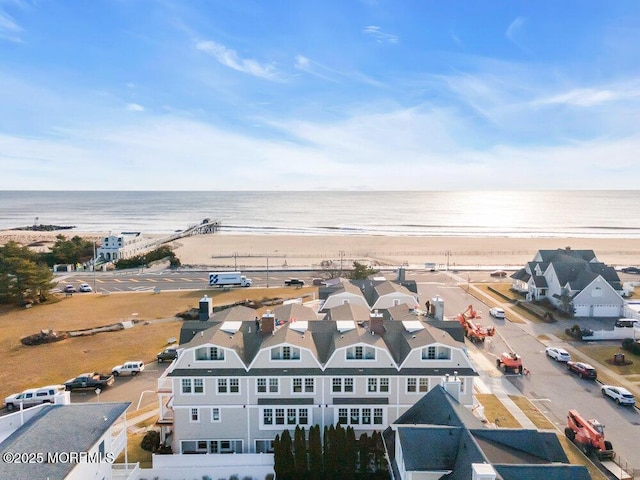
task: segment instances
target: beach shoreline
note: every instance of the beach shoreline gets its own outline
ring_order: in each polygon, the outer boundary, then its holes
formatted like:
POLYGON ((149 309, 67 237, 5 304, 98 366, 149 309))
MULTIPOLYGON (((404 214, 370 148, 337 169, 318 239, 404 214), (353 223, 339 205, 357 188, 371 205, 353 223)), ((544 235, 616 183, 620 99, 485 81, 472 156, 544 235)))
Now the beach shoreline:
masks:
MULTIPOLYGON (((538 250, 564 248, 593 250, 600 261, 612 266, 637 265, 640 261, 640 241, 634 238, 504 237, 338 235, 287 235, 223 234, 216 233, 182 238, 169 243, 184 266, 239 270, 250 268, 325 268, 329 265, 334 268, 350 268, 355 260, 378 267, 419 266, 434 264, 439 267, 476 266, 490 266, 522 267, 526 262, 531 261, 538 250)), ((0 232, 0 245, 12 240, 40 251, 47 249, 55 242, 57 234, 70 238, 77 235, 98 242, 106 235, 102 232, 85 233, 65 231, 46 232, 6 230, 0 232)), ((162 235, 153 234, 144 236, 156 238, 162 235)))

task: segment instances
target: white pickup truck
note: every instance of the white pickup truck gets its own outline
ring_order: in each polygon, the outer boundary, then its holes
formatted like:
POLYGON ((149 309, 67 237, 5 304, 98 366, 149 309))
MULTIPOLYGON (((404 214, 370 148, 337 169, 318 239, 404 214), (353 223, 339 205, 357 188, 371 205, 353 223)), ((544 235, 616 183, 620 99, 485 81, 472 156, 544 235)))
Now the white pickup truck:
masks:
POLYGON ((111 373, 115 376, 126 375, 130 375, 134 376, 143 371, 144 369, 144 363, 141 361, 128 361, 121 365, 114 366, 111 373))

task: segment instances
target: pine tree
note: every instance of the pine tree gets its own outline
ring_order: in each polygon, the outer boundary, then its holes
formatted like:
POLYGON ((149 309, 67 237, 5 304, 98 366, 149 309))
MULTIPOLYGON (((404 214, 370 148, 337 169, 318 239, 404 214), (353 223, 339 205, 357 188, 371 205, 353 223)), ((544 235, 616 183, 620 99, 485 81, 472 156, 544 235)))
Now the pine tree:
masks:
POLYGON ((281 480, 296 480, 295 467, 294 461, 292 440, 288 430, 284 430, 281 439, 281 445, 282 473, 281 480))
POLYGON ((325 427, 324 440, 324 450, 323 454, 324 464, 324 474, 326 480, 340 479, 337 470, 337 461, 338 463, 336 445, 336 432, 334 426, 332 425, 328 427, 325 427))
POLYGON ((343 478, 346 480, 350 480, 354 478, 355 474, 357 458, 357 448, 355 434, 353 427, 348 426, 345 432, 345 442, 344 451, 345 453, 343 478))
POLYGON ((46 265, 38 264, 38 256, 26 247, 22 247, 14 242, 9 242, 0 248, 0 303, 14 303, 21 305, 31 302, 45 301, 52 286, 53 275, 46 265))
POLYGON ((322 449, 319 424, 310 428, 309 435, 309 464, 310 480, 320 480, 324 478, 324 471, 322 453, 322 449))
POLYGON ((296 478, 303 479, 308 473, 308 452, 306 442, 306 437, 305 430, 297 425, 294 434, 294 467, 296 478))
POLYGON ((358 441, 358 471, 362 474, 369 472, 369 461, 370 457, 369 450, 369 438, 366 433, 362 433, 358 441))

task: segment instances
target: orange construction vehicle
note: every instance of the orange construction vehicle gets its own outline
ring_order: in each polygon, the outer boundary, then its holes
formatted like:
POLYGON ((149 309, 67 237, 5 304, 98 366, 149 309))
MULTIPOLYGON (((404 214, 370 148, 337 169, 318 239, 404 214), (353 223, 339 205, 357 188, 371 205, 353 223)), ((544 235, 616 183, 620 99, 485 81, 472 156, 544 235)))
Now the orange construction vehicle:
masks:
POLYGON ((593 452, 597 455, 598 459, 613 459, 615 456, 611 442, 604 439, 604 426, 598 421, 594 419, 587 420, 582 417, 577 410, 571 410, 568 411, 567 422, 567 426, 565 429, 565 435, 572 441, 588 456, 593 452))
POLYGON ((479 313, 474 310, 472 305, 469 305, 466 310, 458 314, 457 318, 463 327, 465 332, 465 336, 475 343, 484 342, 487 336, 492 337, 495 333, 495 328, 491 326, 489 327, 484 327, 477 322, 481 317, 479 313))
POLYGON ((496 363, 497 367, 505 373, 509 372, 514 373, 523 374, 523 367, 522 360, 520 356, 513 352, 504 352, 501 356, 496 359, 496 363))

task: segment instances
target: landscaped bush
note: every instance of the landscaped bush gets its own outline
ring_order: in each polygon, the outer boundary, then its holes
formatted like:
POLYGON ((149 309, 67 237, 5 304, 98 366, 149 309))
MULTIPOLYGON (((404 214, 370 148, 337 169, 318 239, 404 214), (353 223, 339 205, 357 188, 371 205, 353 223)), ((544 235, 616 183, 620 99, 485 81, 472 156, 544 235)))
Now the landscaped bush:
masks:
POLYGON ((158 431, 154 430, 149 430, 145 435, 142 440, 141 445, 142 449, 147 450, 145 451, 155 452, 158 448, 160 444, 160 435, 158 431))
POLYGON ((640 343, 631 338, 625 338, 622 342, 622 348, 627 351, 631 352, 631 353, 636 355, 640 355, 640 343))

